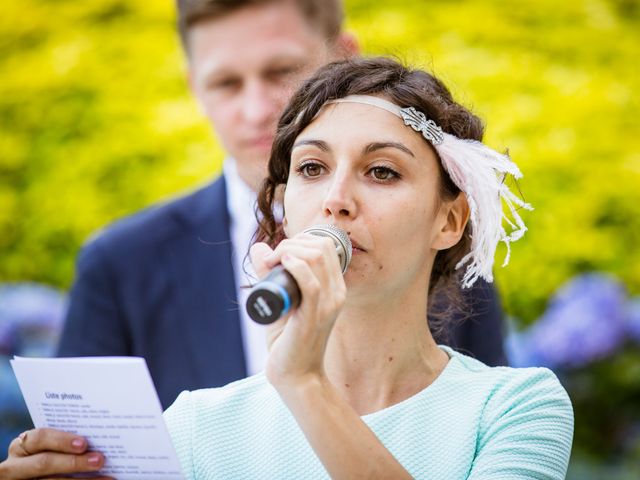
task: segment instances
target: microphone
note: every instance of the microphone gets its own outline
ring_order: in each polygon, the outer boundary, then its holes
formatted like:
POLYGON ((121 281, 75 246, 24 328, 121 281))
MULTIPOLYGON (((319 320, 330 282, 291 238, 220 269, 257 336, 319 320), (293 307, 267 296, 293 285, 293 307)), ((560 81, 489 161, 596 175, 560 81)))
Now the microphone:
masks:
MULTIPOLYGON (((271 270, 268 275, 251 288, 246 304, 247 312, 252 320, 261 324, 269 324, 275 322, 293 308, 294 310, 301 302, 301 293, 296 281, 290 273, 286 271, 282 265, 278 265, 271 270)), ((352 245, 347 233, 333 225, 315 225, 304 230, 304 233, 330 238, 334 241, 343 274, 347 271, 352 255, 352 245)))

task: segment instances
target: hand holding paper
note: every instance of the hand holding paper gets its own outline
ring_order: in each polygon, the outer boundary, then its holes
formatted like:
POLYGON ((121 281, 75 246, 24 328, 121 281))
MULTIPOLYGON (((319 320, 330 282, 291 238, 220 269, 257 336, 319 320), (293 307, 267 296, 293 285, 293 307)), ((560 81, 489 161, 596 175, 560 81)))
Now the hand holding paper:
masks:
POLYGON ((24 432, 10 444, 8 452, 9 458, 0 464, 0 479, 5 480, 23 480, 39 478, 69 478, 64 474, 72 474, 79 471, 96 473, 91 474, 91 478, 95 480, 115 480, 111 477, 100 476, 97 471, 102 469, 104 462, 104 456, 97 452, 87 452, 87 439, 70 433, 51 429, 41 428, 24 432))
POLYGON ((87 438, 89 450, 101 451, 107 459, 100 474, 113 476, 119 480, 183 480, 183 476, 162 415, 162 410, 145 363, 142 358, 110 357, 39 359, 18 357, 11 362, 35 426, 39 428, 45 427, 72 433, 87 438))

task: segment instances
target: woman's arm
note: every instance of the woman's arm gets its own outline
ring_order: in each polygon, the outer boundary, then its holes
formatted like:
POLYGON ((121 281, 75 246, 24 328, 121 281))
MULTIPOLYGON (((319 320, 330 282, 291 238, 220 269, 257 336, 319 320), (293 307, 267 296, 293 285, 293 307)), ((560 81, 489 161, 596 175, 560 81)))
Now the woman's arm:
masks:
POLYGON ((489 480, 500 479, 527 480, 531 479, 560 480, 565 478, 571 451, 574 423, 572 406, 568 395, 552 372, 544 368, 510 369, 500 386, 491 395, 484 409, 478 434, 477 451, 468 480, 489 480))
POLYGON ((345 301, 346 289, 335 252, 335 246, 330 239, 311 236, 307 234, 283 241, 273 253, 265 244, 256 244, 251 251, 253 263, 257 273, 262 276, 280 262, 296 280, 302 294, 302 301, 297 311, 273 324, 270 353, 266 371, 267 377, 292 413, 317 456, 333 479, 378 478, 408 479, 412 477, 379 440, 329 380, 324 372, 324 357, 328 340, 337 316, 345 301))

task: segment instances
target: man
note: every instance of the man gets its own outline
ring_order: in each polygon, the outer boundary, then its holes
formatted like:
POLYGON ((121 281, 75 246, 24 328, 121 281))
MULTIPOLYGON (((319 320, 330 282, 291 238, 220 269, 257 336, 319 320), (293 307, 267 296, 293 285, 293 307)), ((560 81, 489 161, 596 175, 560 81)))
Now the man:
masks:
MULTIPOLYGON (((222 385, 262 370, 267 355, 264 328, 252 322, 243 311, 251 267, 245 259, 255 226, 253 207, 256 193, 264 176, 277 120, 292 91, 316 68, 329 61, 359 53, 355 39, 341 30, 342 10, 339 0, 264 0, 260 1, 178 0, 180 34, 188 61, 189 85, 229 155, 225 161, 221 178, 189 196, 140 212, 113 225, 88 244, 80 256, 68 314, 59 349, 60 356, 111 355, 136 355, 145 357, 164 408, 169 406, 180 391, 222 385)), ((489 314, 466 323, 454 334, 458 341, 448 342, 470 351, 488 364, 502 363, 500 313, 491 289, 473 292, 491 299, 481 307, 489 314), (466 335, 473 338, 465 344, 459 341, 466 335)))

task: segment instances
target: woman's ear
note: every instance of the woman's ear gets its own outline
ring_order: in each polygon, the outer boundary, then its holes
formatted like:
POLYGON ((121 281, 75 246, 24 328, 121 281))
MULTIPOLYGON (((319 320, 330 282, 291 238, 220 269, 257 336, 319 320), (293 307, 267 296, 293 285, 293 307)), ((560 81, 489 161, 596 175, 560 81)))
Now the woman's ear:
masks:
POLYGON ((438 250, 444 250, 452 247, 458 243, 464 232, 470 213, 468 202, 464 193, 460 192, 454 200, 445 202, 441 207, 438 217, 442 219, 439 229, 436 234, 432 243, 432 248, 438 250))

